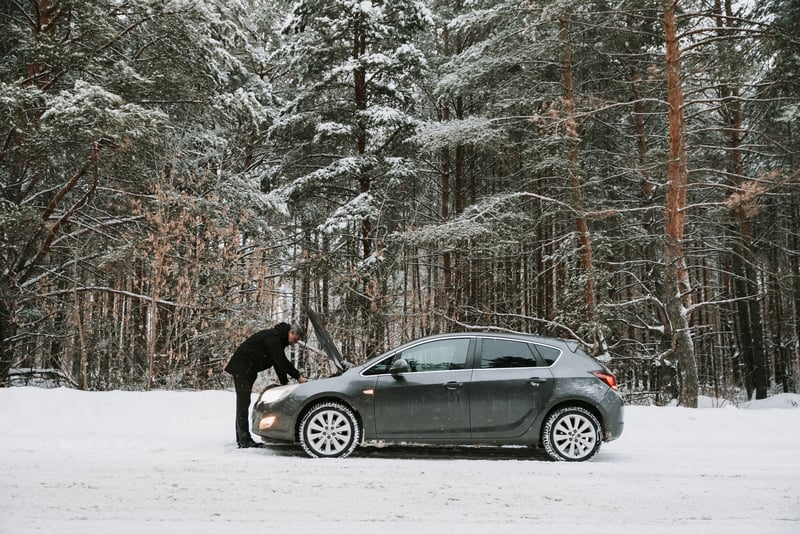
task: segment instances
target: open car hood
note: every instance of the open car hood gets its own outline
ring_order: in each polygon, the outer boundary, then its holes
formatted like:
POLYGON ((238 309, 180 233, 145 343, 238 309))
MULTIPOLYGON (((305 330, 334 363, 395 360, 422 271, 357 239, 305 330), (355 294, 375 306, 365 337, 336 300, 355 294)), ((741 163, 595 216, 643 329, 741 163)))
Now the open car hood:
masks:
POLYGON ((317 312, 309 307, 303 307, 312 324, 317 338, 323 350, 333 363, 337 370, 338 374, 342 373, 349 367, 348 363, 343 358, 338 348, 331 338, 324 326, 322 318, 317 312))

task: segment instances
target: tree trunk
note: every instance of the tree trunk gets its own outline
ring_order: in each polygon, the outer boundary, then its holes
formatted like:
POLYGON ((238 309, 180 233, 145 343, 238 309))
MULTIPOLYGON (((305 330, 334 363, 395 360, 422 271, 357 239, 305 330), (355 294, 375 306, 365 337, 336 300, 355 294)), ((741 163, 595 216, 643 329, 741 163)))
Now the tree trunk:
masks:
MULTIPOLYGON (((449 147, 444 147, 441 152, 440 188, 441 192, 440 197, 440 218, 442 223, 446 224, 449 219, 451 167, 451 156, 449 147)), ((442 252, 442 285, 438 292, 438 301, 437 308, 443 311, 446 317, 452 316, 451 301, 452 275, 451 254, 449 249, 442 252)), ((450 120, 450 110, 448 104, 444 103, 441 109, 441 116, 442 122, 446 122, 450 120)))
MULTIPOLYGON (((458 305, 463 305, 464 299, 463 282, 465 275, 464 271, 468 256, 463 248, 459 247, 454 251, 451 281, 451 309, 448 314, 457 319, 458 305)), ((453 170, 453 204, 455 215, 460 216, 464 211, 465 165, 465 147, 460 143, 456 145, 453 170)), ((458 120, 464 120, 464 99, 460 95, 455 98, 455 112, 458 120)))
MULTIPOLYGON (((796 232, 791 232, 790 238, 792 293, 791 293, 794 304, 794 339, 797 340, 800 336, 800 238, 796 232)), ((793 382, 795 386, 800 382, 800 345, 796 341, 792 348, 790 360, 787 364, 793 377, 793 382)), ((791 214, 792 228, 800 228, 800 195, 795 193, 790 197, 792 198, 790 209, 791 214)))
POLYGON ((666 48, 666 82, 668 109, 669 139, 669 151, 667 167, 665 243, 664 256, 664 303, 668 320, 665 331, 672 341, 667 357, 677 359, 679 378, 679 403, 687 407, 697 407, 698 387, 697 369, 693 344, 689 327, 688 309, 691 304, 691 289, 683 246, 688 178, 685 145, 684 98, 681 82, 681 53, 678 42, 676 12, 678 0, 664 0, 664 25, 666 48))
POLYGON ((14 325, 12 319, 12 313, 6 299, 8 298, 7 291, 0 289, 0 387, 8 385, 9 372, 13 364, 14 358, 13 348, 9 341, 13 336, 14 332, 14 325))
MULTIPOLYGON (((572 208, 575 212, 575 221, 577 232, 582 269, 585 277, 584 290, 584 302, 586 306, 586 317, 588 322, 593 323, 596 318, 596 296, 592 246, 589 232, 587 219, 584 212, 581 181, 578 175, 580 141, 577 122, 574 114, 575 106, 574 83, 572 68, 571 48, 568 23, 564 18, 560 20, 560 34, 562 49, 562 67, 565 92, 566 124, 566 134, 569 140, 569 150, 568 161, 572 208)), ((592 333, 594 342, 593 351, 595 357, 606 352, 606 344, 601 330, 594 328, 592 333)))
MULTIPOLYGON (((630 79, 631 90, 633 97, 633 117, 637 149, 637 173, 641 178, 641 189, 642 201, 646 209, 643 218, 643 225, 648 235, 656 235, 657 228, 656 209, 653 203, 656 188, 651 176, 649 156, 649 146, 645 120, 647 111, 640 92, 641 77, 639 70, 639 61, 635 59, 630 59, 628 64, 630 79)), ((640 275, 642 281, 646 284, 651 281, 657 281, 651 266, 657 263, 658 252, 655 240, 649 240, 645 251, 647 263, 643 266, 640 275)), ((635 31, 633 16, 629 15, 627 19, 627 26, 630 31, 635 31)), ((635 57, 635 50, 630 50, 631 58, 635 57)), ((659 295, 658 289, 654 288, 659 295)))
MULTIPOLYGON (((735 184, 744 200, 733 207, 732 214, 738 225, 738 234, 734 236, 737 244, 733 256, 733 268, 736 278, 734 286, 738 313, 741 332, 741 346, 744 364, 745 382, 749 398, 755 390, 756 399, 763 399, 767 397, 768 378, 763 331, 763 322, 759 296, 760 292, 755 265, 756 259, 752 249, 751 229, 749 219, 757 213, 758 188, 748 187, 745 178, 745 171, 742 159, 742 139, 743 133, 742 108, 739 88, 722 84, 720 88, 721 106, 723 121, 723 130, 727 139, 728 175, 738 177, 735 184), (745 193, 749 190, 754 195, 750 197, 745 193)), ((725 0, 725 10, 718 0, 714 6, 717 16, 717 32, 721 39, 731 34, 730 30, 726 28, 732 19, 733 11, 729 0, 725 0)))
POLYGON ((581 263, 586 279, 584 290, 584 299, 586 306, 588 320, 592 321, 595 317, 595 298, 594 281, 591 271, 593 267, 593 255, 586 217, 583 214, 583 205, 580 179, 577 174, 579 165, 579 146, 580 140, 577 130, 577 122, 574 116, 575 101, 568 22, 564 18, 560 22, 560 33, 562 49, 562 67, 565 92, 566 123, 566 134, 569 140, 569 179, 572 196, 572 206, 576 214, 575 218, 581 258, 581 263))
MULTIPOLYGON (((370 356, 377 352, 383 333, 383 322, 379 312, 381 297, 381 288, 376 276, 371 276, 364 279, 362 290, 361 303, 362 323, 366 329, 367 335, 364 341, 365 355, 370 356)), ((368 100, 367 73, 364 66, 360 66, 353 71, 353 83, 355 108, 357 113, 367 110, 368 100)), ((372 221, 368 216, 364 216, 361 223, 361 231, 362 259, 367 260, 374 252, 373 243, 374 239, 372 221)), ((357 122, 356 146, 357 154, 363 158, 367 151, 368 130, 362 119, 358 117, 357 122)), ((366 35, 357 29, 353 38, 352 60, 357 61, 366 53, 366 35)), ((360 193, 365 194, 371 192, 371 178, 368 170, 362 169, 358 180, 360 193)))

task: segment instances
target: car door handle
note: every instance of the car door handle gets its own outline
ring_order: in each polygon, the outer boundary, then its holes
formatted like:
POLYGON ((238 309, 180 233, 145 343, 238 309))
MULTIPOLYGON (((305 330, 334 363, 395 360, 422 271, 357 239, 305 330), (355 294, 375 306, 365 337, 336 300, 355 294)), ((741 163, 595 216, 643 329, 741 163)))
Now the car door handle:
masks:
POLYGON ((529 383, 534 386, 537 386, 547 381, 547 379, 542 377, 533 377, 529 379, 529 383))
POLYGON ((452 382, 445 383, 444 386, 449 390, 455 390, 460 388, 464 385, 462 384, 464 383, 460 382, 450 381, 452 382))

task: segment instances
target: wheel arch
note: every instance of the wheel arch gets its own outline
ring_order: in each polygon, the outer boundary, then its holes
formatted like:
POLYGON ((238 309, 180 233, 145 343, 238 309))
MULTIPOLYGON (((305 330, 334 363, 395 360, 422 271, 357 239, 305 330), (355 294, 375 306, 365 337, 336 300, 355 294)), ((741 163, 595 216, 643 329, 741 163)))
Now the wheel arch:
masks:
POLYGON ((588 411, 597 419, 601 426, 601 435, 605 441, 606 433, 605 429, 606 425, 602 412, 594 404, 582 399, 577 398, 575 399, 565 399, 552 406, 545 412, 541 418, 538 430, 538 439, 541 444, 544 429, 544 423, 553 413, 561 409, 569 407, 581 407, 588 411))

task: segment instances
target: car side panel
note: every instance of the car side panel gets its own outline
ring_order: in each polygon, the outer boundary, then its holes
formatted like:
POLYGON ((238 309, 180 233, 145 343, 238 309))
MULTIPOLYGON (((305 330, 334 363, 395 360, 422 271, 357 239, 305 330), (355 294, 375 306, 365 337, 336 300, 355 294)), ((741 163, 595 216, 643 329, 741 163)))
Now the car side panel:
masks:
POLYGON ((545 408, 553 390, 554 379, 548 368, 532 367, 522 368, 490 369, 474 369, 470 392, 470 415, 471 437, 477 439, 510 438, 521 436, 528 430, 541 412, 545 408))
POLYGON ((378 377, 375 395, 375 422, 377 439, 395 440, 400 439, 416 440, 469 438, 469 381, 472 370, 433 371, 398 375, 382 375, 378 377))

